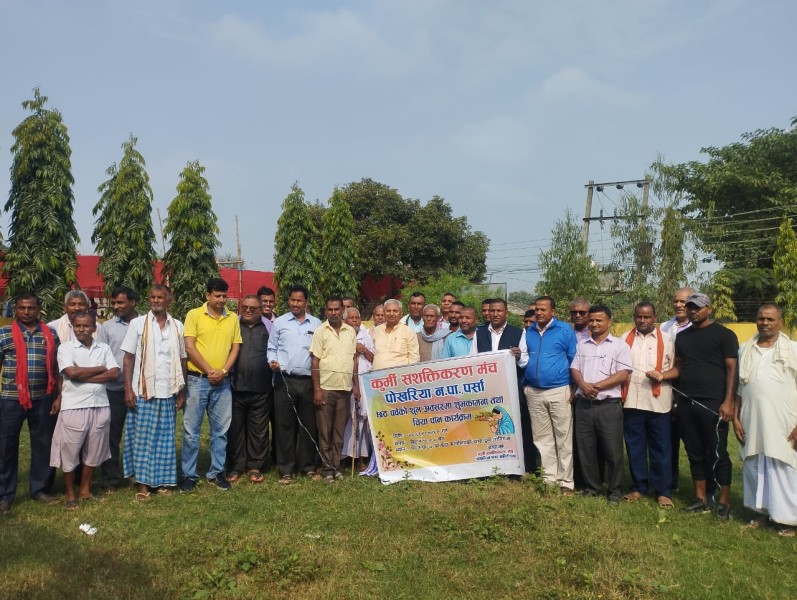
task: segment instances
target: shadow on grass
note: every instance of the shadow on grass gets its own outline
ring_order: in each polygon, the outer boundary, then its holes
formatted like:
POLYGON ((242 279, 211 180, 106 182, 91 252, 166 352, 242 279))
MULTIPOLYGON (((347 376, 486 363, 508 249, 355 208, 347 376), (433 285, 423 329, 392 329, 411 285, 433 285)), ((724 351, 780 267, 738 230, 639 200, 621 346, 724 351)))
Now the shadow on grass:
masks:
POLYGON ((144 563, 126 554, 126 548, 119 551, 102 547, 101 541, 95 536, 88 536, 79 530, 80 516, 66 516, 62 505, 25 513, 32 503, 24 503, 22 508, 17 507, 12 515, 1 522, 2 536, 0 553, 0 598, 34 598, 39 599, 79 597, 98 598, 123 598, 137 596, 143 591, 166 593, 144 563), (46 511, 51 515, 60 512, 70 523, 51 523, 54 517, 42 521, 39 513, 46 511))

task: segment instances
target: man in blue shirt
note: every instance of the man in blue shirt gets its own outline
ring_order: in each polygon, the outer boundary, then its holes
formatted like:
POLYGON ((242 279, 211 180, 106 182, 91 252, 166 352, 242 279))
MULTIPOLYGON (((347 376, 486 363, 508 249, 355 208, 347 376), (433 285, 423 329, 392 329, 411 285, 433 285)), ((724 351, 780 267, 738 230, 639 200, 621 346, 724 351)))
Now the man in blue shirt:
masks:
POLYGON ((468 306, 462 309, 459 319, 459 329, 447 337, 443 349, 443 358, 448 358, 466 356, 476 353, 475 337, 477 322, 477 317, 475 308, 468 306))
POLYGON ((531 416, 533 440, 540 453, 543 476, 547 483, 559 486, 563 495, 573 495, 573 420, 570 402, 570 365, 576 353, 576 337, 571 327, 555 318, 555 300, 549 296, 541 296, 535 300, 536 321, 525 331, 528 354, 525 376, 526 384, 524 391, 531 416))
POLYGON ((319 319, 307 313, 308 291, 304 286, 296 285, 290 288, 288 302, 290 311, 274 320, 268 343, 267 355, 271 369, 275 372, 274 395, 276 458, 281 484, 291 484, 295 468, 308 477, 315 477, 316 447, 317 433, 315 407, 313 400, 314 389, 311 377, 311 357, 309 351, 313 334, 320 323, 319 319))

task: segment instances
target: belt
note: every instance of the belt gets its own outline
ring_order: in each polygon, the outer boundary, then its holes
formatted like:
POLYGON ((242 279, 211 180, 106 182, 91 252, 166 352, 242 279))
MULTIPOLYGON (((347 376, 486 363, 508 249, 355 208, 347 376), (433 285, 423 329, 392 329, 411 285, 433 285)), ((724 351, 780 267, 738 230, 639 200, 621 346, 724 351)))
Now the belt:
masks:
POLYGON ((311 376, 309 375, 291 374, 287 372, 282 371, 281 373, 283 377, 292 379, 305 380, 311 380, 311 376))
MULTIPOLYGON (((206 378, 207 380, 207 374, 193 371, 188 369, 187 374, 190 377, 202 378, 206 378)), ((225 378, 229 376, 229 374, 224 376, 226 377, 225 378)))
POLYGON ((589 402, 590 404, 603 403, 607 404, 610 403, 621 402, 621 397, 611 397, 599 399, 592 400, 584 396, 576 396, 579 398, 589 402))

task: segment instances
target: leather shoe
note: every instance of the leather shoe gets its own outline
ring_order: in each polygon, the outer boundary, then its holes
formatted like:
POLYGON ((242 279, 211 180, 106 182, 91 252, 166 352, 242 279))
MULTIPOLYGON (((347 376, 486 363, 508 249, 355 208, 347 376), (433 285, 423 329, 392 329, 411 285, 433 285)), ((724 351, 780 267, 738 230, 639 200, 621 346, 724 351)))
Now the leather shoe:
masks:
POLYGON ((48 505, 58 504, 59 500, 50 495, 46 493, 41 493, 32 500, 48 505))

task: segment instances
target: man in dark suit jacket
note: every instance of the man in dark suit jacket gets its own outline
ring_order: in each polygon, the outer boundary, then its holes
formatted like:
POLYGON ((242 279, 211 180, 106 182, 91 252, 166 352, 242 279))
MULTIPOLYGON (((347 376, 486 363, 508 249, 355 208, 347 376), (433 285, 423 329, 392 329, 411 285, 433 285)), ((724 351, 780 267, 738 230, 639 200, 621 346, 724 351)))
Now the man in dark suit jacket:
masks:
MULTIPOLYGON (((491 299, 489 311, 489 325, 476 328, 477 352, 487 352, 508 349, 513 351, 517 361, 521 359, 521 345, 524 341, 524 330, 507 323, 508 308, 504 299, 491 299)), ((519 401, 525 465, 526 472, 532 473, 538 471, 538 451, 533 443, 530 418, 526 402, 519 401)), ((522 380, 524 373, 524 368, 518 365, 517 372, 519 399, 525 398, 522 391, 522 380)))

